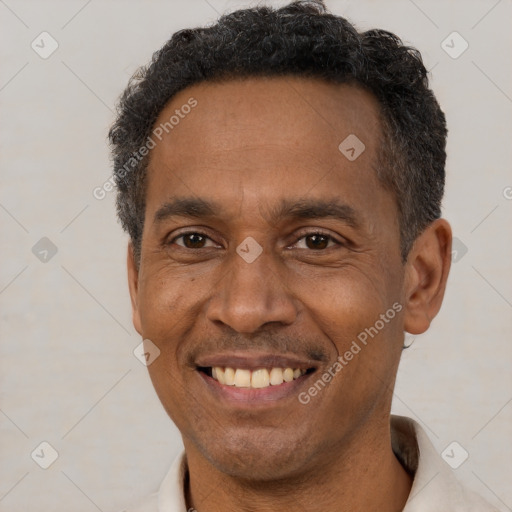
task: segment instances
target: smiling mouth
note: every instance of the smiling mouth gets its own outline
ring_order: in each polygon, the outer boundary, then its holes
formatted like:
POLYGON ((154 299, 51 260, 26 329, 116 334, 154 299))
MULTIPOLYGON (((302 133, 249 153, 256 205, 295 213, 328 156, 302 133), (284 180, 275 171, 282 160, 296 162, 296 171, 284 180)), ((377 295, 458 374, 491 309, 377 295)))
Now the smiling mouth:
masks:
POLYGON ((297 379, 304 375, 314 372, 314 368, 309 369, 272 367, 273 368, 260 368, 252 370, 248 369, 215 366, 213 367, 198 367, 197 369, 218 382, 223 385, 241 388, 249 388, 258 389, 279 386, 297 379))

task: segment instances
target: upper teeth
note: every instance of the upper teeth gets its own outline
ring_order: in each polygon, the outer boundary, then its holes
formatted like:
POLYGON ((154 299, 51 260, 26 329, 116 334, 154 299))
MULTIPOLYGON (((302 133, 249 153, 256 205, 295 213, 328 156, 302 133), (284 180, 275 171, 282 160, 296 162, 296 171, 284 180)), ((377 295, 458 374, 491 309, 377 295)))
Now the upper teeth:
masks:
POLYGON ((306 373, 305 369, 279 368, 273 368, 269 370, 265 368, 257 369, 252 371, 245 369, 236 369, 228 367, 224 368, 220 367, 212 367, 212 377, 221 384, 230 385, 238 387, 255 388, 264 388, 273 385, 279 385, 285 382, 289 382, 297 378, 306 373))

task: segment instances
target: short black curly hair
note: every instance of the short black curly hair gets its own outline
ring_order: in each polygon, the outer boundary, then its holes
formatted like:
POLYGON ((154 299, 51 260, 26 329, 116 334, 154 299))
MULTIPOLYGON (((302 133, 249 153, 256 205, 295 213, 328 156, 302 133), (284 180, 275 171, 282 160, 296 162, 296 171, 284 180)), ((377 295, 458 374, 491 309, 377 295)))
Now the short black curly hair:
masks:
POLYGON ((322 0, 301 0, 278 9, 264 6, 240 10, 222 16, 213 26, 180 30, 154 55, 149 65, 138 69, 119 100, 117 118, 109 133, 114 165, 114 176, 117 187, 117 212, 123 228, 129 233, 134 249, 136 263, 139 264, 145 211, 145 178, 148 156, 141 157, 141 151, 152 131, 159 113, 175 94, 197 82, 226 80, 254 77, 297 76, 355 85, 372 93, 379 102, 382 131, 377 167, 380 180, 394 194, 399 214, 402 260, 405 261, 415 239, 427 226, 441 215, 441 202, 444 191, 447 129, 444 115, 428 85, 427 71, 418 50, 404 45, 397 36, 387 31, 376 29, 360 32, 346 19, 328 12, 322 0))

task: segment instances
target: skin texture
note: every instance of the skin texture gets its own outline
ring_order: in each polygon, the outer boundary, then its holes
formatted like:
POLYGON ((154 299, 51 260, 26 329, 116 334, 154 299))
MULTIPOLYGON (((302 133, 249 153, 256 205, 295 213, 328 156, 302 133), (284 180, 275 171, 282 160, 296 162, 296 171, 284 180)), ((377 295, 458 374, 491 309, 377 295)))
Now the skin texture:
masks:
POLYGON ((202 512, 233 510, 297 510, 318 511, 361 510, 402 511, 412 482, 392 452, 389 422, 392 393, 403 343, 403 330, 416 334, 424 332, 440 309, 450 265, 451 229, 443 218, 431 224, 415 242, 405 265, 401 261, 397 208, 394 196, 378 181, 374 167, 380 139, 379 107, 372 95, 354 86, 325 83, 319 80, 287 77, 196 84, 179 93, 162 111, 155 127, 193 96, 199 104, 150 151, 145 222, 140 266, 137 270, 130 245, 128 252, 129 280, 135 330, 158 346, 162 354, 147 368, 164 408, 182 433, 188 464, 187 504, 202 512), (215 354, 275 354, 293 356, 316 368, 291 394, 276 400, 233 402, 212 391, 196 367, 197 363, 215 354), (397 302, 403 309, 305 406, 298 401, 297 394, 308 389, 349 348, 359 333, 371 326, 397 302), (351 207, 354 219, 276 216, 281 202, 295 203, 306 200, 337 201, 351 207), (163 206, 178 197, 218 202, 219 210, 208 216, 154 216, 163 206), (350 133, 365 143, 365 152, 351 162, 337 148, 350 133), (248 264, 235 250, 249 236, 264 249, 259 258, 248 264), (185 232, 200 232, 205 238, 181 237, 185 232), (328 238, 313 236, 319 232, 328 238))

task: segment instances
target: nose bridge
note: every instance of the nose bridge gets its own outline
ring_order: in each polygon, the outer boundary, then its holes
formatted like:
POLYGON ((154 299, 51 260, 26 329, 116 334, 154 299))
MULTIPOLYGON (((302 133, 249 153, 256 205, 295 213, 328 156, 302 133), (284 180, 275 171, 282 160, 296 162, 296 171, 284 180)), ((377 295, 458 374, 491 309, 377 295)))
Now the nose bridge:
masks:
MULTIPOLYGON (((226 272, 220 281, 209 305, 208 316, 211 321, 220 321, 238 332, 250 333, 258 330, 265 324, 271 322, 278 322, 284 324, 292 324, 296 316, 296 310, 293 299, 274 263, 271 253, 264 251, 254 260, 244 258, 244 253, 236 252, 230 258, 226 272)), ((242 243, 237 250, 247 250, 246 246, 242 243)), ((251 250, 249 241, 249 251, 251 250)))

